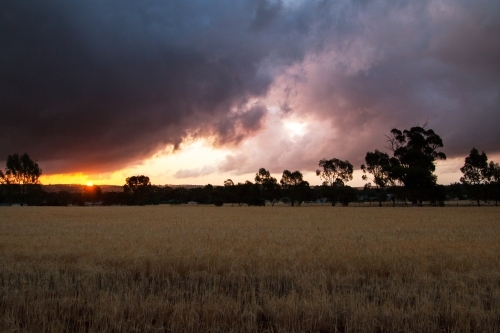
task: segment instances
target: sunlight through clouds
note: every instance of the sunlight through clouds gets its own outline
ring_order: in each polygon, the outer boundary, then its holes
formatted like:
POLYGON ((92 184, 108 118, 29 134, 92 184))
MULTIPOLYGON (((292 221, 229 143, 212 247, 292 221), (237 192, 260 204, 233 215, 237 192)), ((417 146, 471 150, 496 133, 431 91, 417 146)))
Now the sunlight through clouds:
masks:
POLYGON ((305 123, 293 122, 283 122, 285 129, 286 127, 289 131, 290 136, 303 136, 305 133, 305 129, 306 125, 305 123))
POLYGON ((349 160, 358 171, 367 151, 384 150, 386 135, 392 128, 405 129, 425 123, 442 137, 448 161, 437 164, 438 184, 459 181, 464 158, 473 146, 493 156, 499 153, 498 129, 500 125, 499 108, 500 6, 498 0, 470 1, 435 0, 392 2, 387 0, 367 1, 318 1, 296 0, 234 1, 200 1, 138 2, 133 5, 101 0, 98 7, 94 2, 33 2, 28 6, 22 2, 0 2, 0 11, 8 18, 0 21, 0 45, 6 61, 0 62, 0 91, 6 92, 0 100, 0 161, 13 152, 28 152, 43 168, 42 183, 121 184, 131 175, 148 175, 153 184, 221 184, 230 177, 234 182, 252 180, 259 168, 266 168, 279 178, 284 169, 301 171, 312 185, 318 181, 313 174, 321 158, 349 160))

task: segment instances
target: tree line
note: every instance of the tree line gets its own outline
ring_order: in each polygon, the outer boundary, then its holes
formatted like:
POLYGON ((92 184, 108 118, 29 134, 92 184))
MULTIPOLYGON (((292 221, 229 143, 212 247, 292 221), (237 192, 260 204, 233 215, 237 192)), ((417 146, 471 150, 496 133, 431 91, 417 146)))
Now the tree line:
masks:
POLYGON ((165 203, 178 204, 192 201, 203 204, 214 204, 220 206, 225 203, 253 205, 273 205, 278 202, 288 203, 292 206, 311 201, 347 205, 351 202, 362 200, 377 201, 380 207, 384 201, 391 200, 394 207, 397 202, 409 203, 422 206, 424 202, 434 205, 443 205, 445 200, 450 197, 469 198, 479 205, 483 202, 492 201, 497 205, 500 197, 500 168, 498 164, 488 160, 486 153, 473 148, 465 159, 464 166, 460 169, 463 175, 460 182, 446 186, 438 185, 435 170, 437 161, 446 159, 445 153, 441 151, 443 143, 439 135, 425 125, 413 127, 408 130, 393 129, 386 137, 388 153, 377 150, 366 153, 365 162, 360 167, 363 172, 363 180, 367 181, 362 191, 346 185, 353 177, 354 166, 348 161, 335 158, 319 160, 316 174, 322 181, 322 185, 313 187, 303 179, 303 174, 299 171, 284 170, 279 181, 264 168, 260 168, 255 175, 254 180, 236 184, 230 179, 226 180, 223 186, 208 185, 192 189, 154 186, 146 175, 131 176, 127 178, 123 187, 123 192, 102 192, 98 185, 88 186, 78 193, 65 192, 49 193, 43 190, 39 181, 42 171, 36 162, 31 159, 27 153, 8 155, 5 171, 0 171, 0 203, 9 204, 16 203, 34 205, 58 205, 96 203, 107 205, 140 205, 165 203))

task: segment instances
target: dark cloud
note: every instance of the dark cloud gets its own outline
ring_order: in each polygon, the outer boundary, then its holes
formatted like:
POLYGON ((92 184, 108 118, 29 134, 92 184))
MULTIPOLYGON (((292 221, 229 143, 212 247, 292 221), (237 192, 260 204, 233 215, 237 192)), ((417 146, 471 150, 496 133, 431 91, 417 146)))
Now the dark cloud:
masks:
MULTIPOLYGON (((279 133, 265 132, 267 143, 274 134, 278 152, 257 148, 246 162, 253 167, 252 159, 283 165, 294 162, 296 167, 316 168, 310 163, 321 158, 340 157, 358 164, 366 151, 383 146, 385 134, 393 127, 406 128, 426 122, 443 137, 448 156, 466 155, 472 146, 493 153, 500 152, 498 133, 500 122, 500 4, 496 1, 303 1, 252 0, 232 1, 82 1, 7 1, 0 2, 0 159, 14 152, 26 152, 45 163, 45 172, 89 172, 112 170, 153 153, 169 144, 178 146, 186 136, 215 136, 215 144, 234 146, 264 130, 272 102, 285 117, 321 120, 331 131, 324 134, 320 128, 295 140, 280 140, 279 133), (269 100, 269 92, 275 90, 283 92, 277 100, 269 100)), ((180 170, 178 176, 206 173, 208 169, 180 170)), ((240 161, 232 160, 233 155, 219 169, 232 170, 240 161)))
POLYGON ((217 131, 218 139, 216 144, 223 145, 228 143, 239 144, 242 140, 251 135, 260 129, 261 129, 263 119, 267 113, 267 109, 263 105, 256 104, 245 110, 241 110, 227 114, 221 118, 217 125, 217 131))
POLYGON ((1 121, 0 126, 0 157, 18 151, 27 151, 39 160, 56 161, 60 171, 103 171, 123 166, 126 162, 146 156, 165 144, 178 145, 188 133, 220 136, 219 142, 229 143, 257 130, 266 108, 248 108, 248 114, 242 112, 249 100, 264 97, 273 79, 273 68, 300 61, 305 51, 300 45, 286 46, 286 40, 300 33, 282 10, 281 2, 227 1, 152 1, 104 1, 3 1, 0 6, 0 98, 1 121), (215 133, 225 118, 231 119, 225 125, 237 125, 244 133, 236 133, 237 129, 224 128, 225 132, 215 133))
MULTIPOLYGON (((500 120, 500 3, 492 1, 455 3, 451 1, 393 2, 375 1, 357 8, 353 13, 352 22, 358 24, 354 30, 346 28, 346 34, 329 48, 323 55, 309 59, 300 71, 305 72, 303 82, 293 89, 298 93, 288 101, 286 105, 296 105, 293 113, 329 122, 334 133, 329 146, 316 145, 317 156, 347 158, 357 165, 361 163, 366 151, 384 147, 385 135, 394 127, 404 129, 427 122, 443 139, 445 144, 444 151, 451 157, 462 156, 468 153, 473 145, 493 154, 500 152, 500 142, 498 138, 500 120)), ((346 21, 345 28, 353 24, 346 21)), ((304 168, 313 168, 304 164, 304 168)))

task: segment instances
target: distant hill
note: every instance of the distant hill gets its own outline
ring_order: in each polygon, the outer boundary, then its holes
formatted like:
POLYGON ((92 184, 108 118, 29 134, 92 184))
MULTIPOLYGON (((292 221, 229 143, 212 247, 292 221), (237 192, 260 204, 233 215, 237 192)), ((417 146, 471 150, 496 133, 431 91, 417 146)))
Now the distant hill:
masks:
MULTIPOLYGON (((193 185, 185 184, 179 185, 167 184, 162 187, 180 188, 184 188, 188 189, 195 188, 202 188, 206 185, 193 185)), ((216 186, 218 185, 213 185, 216 186)))

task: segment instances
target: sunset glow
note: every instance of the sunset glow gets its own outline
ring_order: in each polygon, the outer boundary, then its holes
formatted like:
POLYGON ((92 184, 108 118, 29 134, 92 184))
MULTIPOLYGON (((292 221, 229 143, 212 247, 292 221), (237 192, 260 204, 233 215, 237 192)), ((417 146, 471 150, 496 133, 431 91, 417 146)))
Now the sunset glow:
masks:
MULTIPOLYGON (((271 163, 261 160, 252 167, 235 170, 229 169, 225 171, 224 167, 235 155, 233 149, 213 147, 213 141, 206 139, 193 139, 185 141, 176 152, 169 148, 158 152, 149 158, 111 173, 93 174, 87 174, 83 173, 44 175, 40 178, 43 184, 84 184, 88 186, 97 185, 123 185, 126 178, 132 175, 138 175, 145 174, 149 176, 154 184, 160 185, 173 184, 190 184, 203 185, 207 184, 222 185, 226 179, 231 179, 236 183, 248 180, 252 181, 259 167, 264 167, 268 169, 273 169, 271 163)), ((459 169, 463 164, 463 158, 451 158, 446 161, 438 161, 436 168, 439 183, 446 184, 459 181, 461 174, 459 169)), ((309 133, 306 124, 294 122, 283 122, 282 127, 291 142, 309 133)), ((321 185, 321 180, 316 175, 314 170, 302 170, 305 179, 312 185, 321 185)), ((362 179, 362 174, 360 170, 354 170, 353 180, 349 182, 350 186, 361 187, 366 183, 362 179)), ((281 176, 281 171, 285 169, 288 164, 290 169, 301 169, 300 165, 295 166, 284 160, 286 164, 274 169, 271 175, 279 180, 281 176)), ((252 155, 251 146, 262 146, 257 137, 241 144, 241 152, 248 150, 252 155)), ((499 160, 500 155, 492 155, 492 159, 499 160)), ((236 157, 248 162, 248 157, 236 157)), ((317 132, 319 125, 314 125, 317 132)), ((256 150, 255 155, 259 154, 260 150, 256 150)), ((269 132, 276 128, 270 127, 269 132)), ((312 168, 317 167, 313 163, 312 168)))
POLYGON ((45 185, 56 184, 80 184, 89 186, 96 185, 123 185, 125 181, 125 174, 118 172, 112 172, 114 173, 100 174, 86 174, 82 173, 68 174, 43 174, 40 178, 40 182, 45 185))
MULTIPOLYGON (((195 2, 187 7, 179 1, 165 3, 139 2, 133 5, 104 0, 99 7, 92 2, 54 2, 42 9, 16 1, 0 6, 9 18, 1 21, 0 49, 2 54, 0 85, 5 93, 0 100, 0 163, 13 153, 28 153, 43 169, 41 184, 75 184, 122 185, 131 175, 147 175, 153 184, 223 184, 224 180, 251 181, 259 168, 266 168, 279 179, 283 170, 300 170, 311 184, 320 183, 315 173, 319 160, 335 158, 349 161, 358 173, 367 151, 386 150, 386 135, 394 128, 402 130, 425 124, 442 138, 448 161, 439 162, 436 172, 439 183, 458 182, 464 158, 473 147, 494 157, 499 155, 500 100, 498 60, 500 56, 500 5, 494 0, 457 2, 445 0, 405 1, 396 5, 388 0, 367 1, 322 2, 296 0, 268 1, 195 2)), ((356 176, 349 184, 357 186, 363 182, 356 176)))

